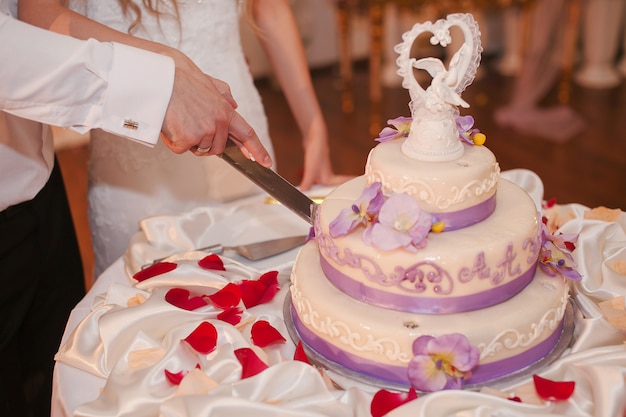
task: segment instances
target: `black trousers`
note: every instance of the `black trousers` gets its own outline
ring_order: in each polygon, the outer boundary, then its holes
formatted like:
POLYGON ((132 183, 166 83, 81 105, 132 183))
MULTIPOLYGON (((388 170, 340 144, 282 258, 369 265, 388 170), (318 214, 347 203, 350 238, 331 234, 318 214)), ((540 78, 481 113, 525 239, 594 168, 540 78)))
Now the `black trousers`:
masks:
POLYGON ((0 414, 6 416, 49 417, 54 360, 70 311, 84 295, 85 291, 83 272, 79 250, 63 181, 57 162, 47 184, 34 199, 0 212, 0 414))

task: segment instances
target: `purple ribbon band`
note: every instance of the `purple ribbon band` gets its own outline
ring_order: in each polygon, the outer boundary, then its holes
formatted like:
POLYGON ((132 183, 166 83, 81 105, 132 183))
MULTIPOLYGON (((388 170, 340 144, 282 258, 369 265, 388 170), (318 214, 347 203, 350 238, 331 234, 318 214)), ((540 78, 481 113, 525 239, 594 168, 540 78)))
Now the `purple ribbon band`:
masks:
POLYGON ((355 299, 376 306, 405 312, 427 314, 444 314, 457 313, 485 308, 507 300, 521 291, 532 281, 536 270, 536 264, 517 277, 506 283, 479 293, 465 296, 423 297, 412 294, 404 294, 392 293, 380 288, 375 288, 352 278, 336 270, 324 257, 320 257, 320 265, 325 275, 331 283, 341 291, 355 299))
POLYGON ((442 222, 445 226, 444 232, 461 229, 477 223, 487 218, 494 212, 496 205, 496 197, 495 193, 490 198, 474 206, 454 212, 442 213, 431 213, 437 220, 442 222))
MULTIPOLYGON (((294 327, 303 343, 328 360, 337 364, 341 367, 373 379, 409 387, 410 383, 407 376, 407 366, 400 366, 384 365, 347 352, 336 346, 324 340, 311 331, 303 324, 292 305, 291 311, 294 327)), ((472 370, 471 377, 466 380, 464 384, 473 384, 486 382, 521 370, 531 365, 545 357, 554 349, 560 339, 563 329, 563 319, 550 336, 535 346, 513 357, 486 364, 480 364, 472 370)))

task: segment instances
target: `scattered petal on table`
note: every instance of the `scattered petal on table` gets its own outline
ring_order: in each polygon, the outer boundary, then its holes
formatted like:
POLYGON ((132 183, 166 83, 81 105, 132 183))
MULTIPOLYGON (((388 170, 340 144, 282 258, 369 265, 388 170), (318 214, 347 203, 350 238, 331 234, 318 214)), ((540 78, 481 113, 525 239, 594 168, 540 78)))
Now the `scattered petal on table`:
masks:
POLYGON ((217 339, 218 335, 217 330, 213 324, 205 321, 199 324, 197 328, 184 339, 193 349, 202 354, 207 354, 213 351, 217 344, 217 339))
POLYGON ((159 262, 139 271, 133 275, 133 278, 140 282, 153 277, 169 272, 177 268, 177 264, 170 262, 159 262))
POLYGON ((227 285, 215 293, 208 296, 209 300, 213 303, 214 306, 220 309, 225 310, 236 306, 240 303, 241 299, 241 292, 238 286, 232 283, 228 283, 227 285))
POLYGON ((277 276, 278 276, 278 271, 271 271, 264 274, 257 280, 245 280, 239 283, 242 299, 246 308, 250 308, 271 301, 278 291, 279 287, 277 276))
POLYGON ((286 339, 282 336, 278 330, 271 325, 268 321, 264 320, 259 320, 253 324, 251 330, 251 338, 253 343, 257 346, 263 348, 275 344, 281 343, 285 343, 286 339))
POLYGON ((243 311, 239 307, 234 307, 223 311, 217 315, 217 319, 228 323, 235 326, 241 322, 241 316, 243 311))
POLYGON ((575 381, 566 381, 562 382, 549 380, 541 377, 537 375, 533 375, 534 384, 538 395, 543 399, 549 401, 561 401, 569 399, 575 390, 575 381))
POLYGON ((198 261, 198 265, 205 269, 226 271, 224 264, 222 260, 217 254, 211 254, 203 258, 198 261))
POLYGON ((411 387, 408 392, 393 392, 382 389, 375 394, 372 400, 370 408, 372 417, 381 417, 388 413, 392 410, 408 402, 418 398, 418 396, 414 388, 411 387))
POLYGON ((242 365, 242 373, 241 378, 244 379, 255 375, 259 373, 268 368, 268 365, 261 360, 252 349, 248 348, 242 348, 234 350, 234 354, 242 365))
POLYGON ((206 301, 203 297, 199 296, 190 297, 190 291, 186 289, 180 288, 172 288, 165 294, 165 300, 169 303, 177 307, 185 310, 192 311, 196 309, 207 305, 206 301))
POLYGON ((305 352, 301 341, 298 341, 297 345, 296 346, 293 359, 296 360, 309 364, 310 364, 310 362, 305 352))
POLYGON ((186 373, 186 371, 181 371, 174 373, 166 369, 164 371, 167 380, 174 385, 179 385, 186 373))

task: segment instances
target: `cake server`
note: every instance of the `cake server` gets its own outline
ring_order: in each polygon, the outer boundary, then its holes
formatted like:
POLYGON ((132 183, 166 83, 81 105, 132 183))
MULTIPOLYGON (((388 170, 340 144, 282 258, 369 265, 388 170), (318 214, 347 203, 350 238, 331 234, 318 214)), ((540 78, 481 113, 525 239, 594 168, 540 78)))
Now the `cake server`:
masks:
MULTIPOLYGON (((219 244, 212 245, 196 249, 194 251, 210 252, 216 254, 221 254, 226 251, 234 251, 239 255, 253 261, 262 259, 277 255, 304 244, 307 238, 306 234, 288 237, 280 238, 233 246, 227 246, 219 244)), ((142 266, 141 270, 156 263, 163 261, 168 258, 176 254, 172 254, 155 260, 142 266)))
POLYGON ((316 210, 318 206, 314 201, 281 176, 272 170, 263 166, 255 161, 248 159, 230 139, 225 150, 219 156, 254 183, 307 222, 312 225, 316 210))

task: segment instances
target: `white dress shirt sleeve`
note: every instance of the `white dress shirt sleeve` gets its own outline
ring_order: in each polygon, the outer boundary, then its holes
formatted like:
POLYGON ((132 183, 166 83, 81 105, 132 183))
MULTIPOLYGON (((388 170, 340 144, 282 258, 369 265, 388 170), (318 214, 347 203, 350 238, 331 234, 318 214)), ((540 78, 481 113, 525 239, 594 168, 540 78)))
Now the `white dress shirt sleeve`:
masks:
POLYGON ((116 43, 102 43, 94 40, 82 41, 33 27, 0 12, 0 109, 18 116, 48 124, 71 128, 79 132, 84 132, 92 128, 99 128, 147 144, 155 144, 158 139, 173 88, 175 66, 172 58, 116 43))

